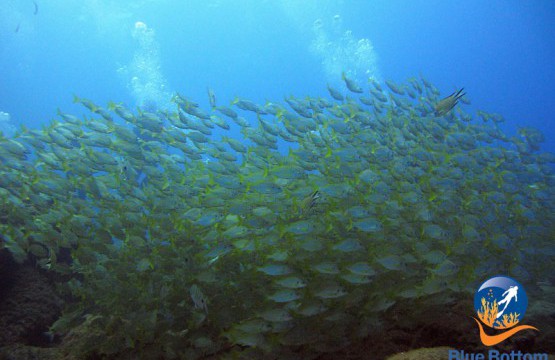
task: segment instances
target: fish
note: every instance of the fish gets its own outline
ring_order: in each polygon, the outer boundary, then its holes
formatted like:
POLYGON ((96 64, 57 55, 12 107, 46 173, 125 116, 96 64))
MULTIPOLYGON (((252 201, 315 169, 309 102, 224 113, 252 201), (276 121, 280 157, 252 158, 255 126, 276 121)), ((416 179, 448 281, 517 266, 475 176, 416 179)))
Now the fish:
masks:
POLYGON ((193 284, 190 288, 189 290, 190 296, 193 302, 195 310, 196 309, 201 310, 208 314, 207 302, 204 295, 199 287, 195 284, 193 284))
POLYGON ((302 199, 299 204, 299 211, 300 215, 304 215, 309 214, 312 210, 313 212, 314 208, 321 196, 318 190, 315 190, 309 195, 302 199))
POLYGON ((292 270, 289 266, 280 264, 272 264, 261 267, 258 267, 258 271, 259 271, 271 276, 278 276, 290 274, 292 270))
POLYGON ((373 217, 367 217, 369 218, 364 218, 357 221, 352 224, 352 227, 363 232, 376 232, 381 230, 382 229, 382 225, 380 221, 373 217))
POLYGON ((377 259, 376 261, 386 269, 389 270, 402 270, 404 267, 404 263, 401 257, 397 255, 393 254, 394 255, 388 255, 377 259))
POLYGON ((451 111, 458 103, 461 98, 466 95, 464 92, 464 87, 459 90, 454 92, 448 96, 440 100, 434 107, 436 116, 441 116, 445 115, 451 111))
POLYGON ((279 290, 268 296, 268 299, 278 303, 283 303, 290 302, 296 300, 300 298, 300 294, 298 293, 293 289, 287 289, 283 290, 279 290))
POLYGON ((332 247, 333 250, 337 250, 341 252, 348 253, 356 251, 360 251, 364 249, 363 248, 359 241, 358 241, 354 239, 347 239, 340 242, 332 247))
POLYGON ((235 119, 238 117, 238 114, 232 109, 228 107, 224 106, 216 106, 215 109, 224 115, 230 118, 235 119))
POLYGON ((207 88, 207 91, 210 105, 213 109, 216 108, 216 97, 212 89, 211 88, 207 88))
POLYGON ((341 297, 346 295, 347 291, 341 286, 337 284, 333 283, 322 285, 320 289, 315 292, 315 296, 322 299, 333 299, 341 297))
POLYGON ((295 313, 305 316, 312 316, 320 314, 328 310, 328 309, 325 305, 318 301, 314 300, 303 303, 303 304, 299 307, 295 309, 295 313))
POLYGON ((341 277, 344 280, 349 283, 357 285, 362 284, 366 284, 371 282, 370 278, 367 276, 352 273, 348 273, 346 274, 342 274, 341 277))
POLYGON ((330 94, 334 99, 339 101, 343 101, 344 99, 343 95, 336 89, 332 87, 331 87, 328 83, 327 88, 330 94))
POLYGON ((387 80, 385 80, 385 82, 388 88, 394 93, 398 95, 405 95, 405 93, 404 89, 395 84, 391 81, 387 80))
POLYGON ((331 275, 337 274, 340 272, 339 268, 336 263, 328 261, 320 263, 319 263, 312 266, 313 269, 318 272, 324 274, 333 274, 331 275))
POLYGON ((284 227, 283 232, 286 233, 290 233, 298 235, 307 234, 312 232, 316 227, 316 225, 312 222, 314 221, 306 220, 301 220, 291 223, 284 227))
POLYGON ((346 85, 349 90, 354 93, 363 93, 363 91, 361 87, 353 80, 351 79, 343 72, 342 74, 342 78, 346 85))
MULTIPOLYGON (((135 109, 113 100, 105 106, 94 99, 76 97, 84 114, 76 116, 60 110, 41 129, 22 127, 14 134, 0 135, 0 242, 15 262, 34 264, 57 279, 70 279, 67 286, 100 326, 110 319, 111 332, 127 335, 113 351, 120 353, 144 348, 156 357, 159 348, 169 357, 201 358, 232 355, 254 358, 287 358, 299 352, 318 359, 365 338, 379 318, 387 321, 392 305, 405 306, 403 301, 431 294, 440 303, 452 291, 469 292, 476 278, 512 263, 507 271, 527 283, 551 274, 550 260, 555 252, 551 227, 554 222, 553 154, 542 148, 547 135, 528 126, 518 128, 517 136, 508 136, 499 124, 503 117, 480 110, 476 115, 465 113, 465 107, 452 108, 445 116, 434 116, 434 105, 440 97, 434 84, 416 76, 404 84, 369 80, 369 92, 334 95, 298 97, 290 96, 260 105, 243 97, 232 105, 209 104, 174 93, 168 109, 135 109)), ((73 313, 64 311, 61 320, 72 323, 73 313)), ((100 353, 107 349, 92 343, 89 351, 100 353)), ((0 112, 1 126, 6 116, 0 112)))
POLYGON ((433 269, 430 271, 434 274, 438 276, 444 277, 449 276, 454 274, 458 271, 459 267, 459 266, 452 261, 448 259, 446 259, 439 264, 433 269))
POLYGON ((231 148, 237 152, 242 153, 246 153, 247 151, 247 146, 242 142, 236 139, 231 138, 223 135, 222 140, 228 143, 231 148))
POLYGON ((278 178, 292 180, 302 179, 306 178, 307 174, 303 168, 298 166, 293 166, 285 165, 280 167, 275 167, 270 171, 270 175, 274 176, 278 178))
POLYGON ((303 117, 308 118, 312 118, 312 114, 311 110, 305 102, 301 100, 298 100, 292 97, 289 97, 284 99, 295 112, 303 117))
POLYGON ((230 128, 229 124, 223 119, 220 117, 215 115, 211 115, 210 117, 210 121, 217 126, 225 130, 229 130, 230 128))
POLYGON ((348 266, 347 269, 352 273, 356 275, 365 276, 372 276, 376 274, 376 272, 368 263, 364 262, 358 262, 348 266))
POLYGON ((288 277, 275 280, 274 283, 279 286, 286 288, 295 289, 303 288, 307 286, 307 283, 302 279, 296 276, 292 276, 288 277))
POLYGON ((292 319, 292 317, 288 310, 283 308, 276 308, 278 309, 273 309, 262 312, 260 315, 264 320, 272 322, 279 322, 288 321, 292 319))
POLYGON ((243 110, 249 111, 262 115, 266 114, 266 112, 259 106, 253 102, 249 100, 245 99, 241 99, 237 97, 237 99, 236 97, 232 103, 232 104, 243 110))
MULTIPOLYGON (((385 103, 389 100, 388 99, 381 91, 373 90, 375 89, 370 89, 370 94, 381 103, 385 103)), ((375 107, 379 107, 379 104, 375 103, 373 103, 374 108, 375 107)))

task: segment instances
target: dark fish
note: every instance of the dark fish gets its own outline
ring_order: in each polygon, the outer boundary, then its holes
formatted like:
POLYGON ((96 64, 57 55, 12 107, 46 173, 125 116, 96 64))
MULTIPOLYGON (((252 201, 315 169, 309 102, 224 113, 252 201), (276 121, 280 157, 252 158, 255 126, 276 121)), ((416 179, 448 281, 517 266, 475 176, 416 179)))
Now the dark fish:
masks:
POLYGON ((17 33, 19 32, 20 27, 21 23, 18 23, 18 24, 14 32, 17 33))
POLYGON ((208 93, 209 101, 212 108, 215 108, 216 106, 216 98, 214 93, 212 89, 209 88, 207 89, 208 93))
POLYGON ((436 117, 437 116, 442 116, 448 113, 452 108, 458 104, 459 99, 465 95, 464 90, 464 88, 459 89, 461 90, 455 92, 443 99, 438 102, 435 106, 436 117))
POLYGON ((316 205, 317 201, 320 197, 320 194, 318 190, 316 190, 308 196, 303 199, 300 203, 299 209, 302 216, 303 215, 309 213, 314 207, 316 205))
POLYGON ((38 4, 34 1, 33 0, 34 8, 34 14, 35 16, 38 12, 38 4))

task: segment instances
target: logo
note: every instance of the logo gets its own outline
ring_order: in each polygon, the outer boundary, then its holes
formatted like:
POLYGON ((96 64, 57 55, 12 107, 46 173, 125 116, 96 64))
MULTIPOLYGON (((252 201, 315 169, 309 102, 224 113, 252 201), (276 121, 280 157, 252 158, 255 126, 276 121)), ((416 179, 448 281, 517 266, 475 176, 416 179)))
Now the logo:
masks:
POLYGON ((483 344, 487 346, 492 346, 498 344, 514 335, 518 332, 528 329, 539 331, 537 328, 527 325, 518 325, 526 311, 528 303, 526 292, 520 283, 511 278, 503 276, 496 276, 485 281, 480 287, 476 293, 474 299, 474 307, 478 318, 474 318, 479 327, 480 337, 483 344), (483 324, 488 328, 505 331, 495 335, 489 335, 485 332, 483 324))

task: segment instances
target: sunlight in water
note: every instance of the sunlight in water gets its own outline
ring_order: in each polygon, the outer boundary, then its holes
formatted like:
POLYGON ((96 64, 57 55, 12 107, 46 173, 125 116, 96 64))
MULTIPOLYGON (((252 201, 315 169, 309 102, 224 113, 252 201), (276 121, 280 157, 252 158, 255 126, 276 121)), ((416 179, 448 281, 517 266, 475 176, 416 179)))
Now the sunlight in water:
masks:
POLYGON ((315 21, 313 26, 314 38, 311 45, 311 51, 320 58, 324 73, 330 82, 341 78, 342 71, 353 78, 364 79, 370 78, 380 79, 377 63, 377 55, 370 40, 366 38, 358 39, 354 36, 350 30, 344 30, 342 24, 342 18, 336 14, 330 24, 320 19, 315 21))
POLYGON ((170 95, 166 88, 166 80, 161 71, 161 66, 159 45, 155 37, 155 31, 143 22, 137 21, 134 26, 132 34, 138 45, 131 63, 119 69, 120 74, 124 76, 127 86, 135 99, 137 106, 148 109, 164 109, 169 107, 169 101, 170 95))
POLYGON ((3 135, 8 136, 12 136, 15 132, 15 127, 11 121, 10 118, 10 114, 2 111, 0 111, 0 131, 3 135))

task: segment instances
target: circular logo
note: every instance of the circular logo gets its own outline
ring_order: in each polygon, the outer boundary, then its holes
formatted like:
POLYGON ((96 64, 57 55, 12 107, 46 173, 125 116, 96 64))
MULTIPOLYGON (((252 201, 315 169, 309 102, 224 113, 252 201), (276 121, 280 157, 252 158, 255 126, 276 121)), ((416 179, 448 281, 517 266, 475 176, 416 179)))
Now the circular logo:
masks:
POLYGON ((503 276, 496 276, 485 281, 477 291, 474 297, 474 307, 478 317, 483 323, 491 328, 498 329, 507 329, 516 325, 523 317, 527 308, 528 301, 527 296, 521 284, 511 278, 503 276))

